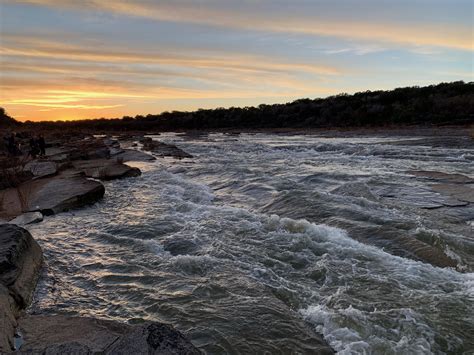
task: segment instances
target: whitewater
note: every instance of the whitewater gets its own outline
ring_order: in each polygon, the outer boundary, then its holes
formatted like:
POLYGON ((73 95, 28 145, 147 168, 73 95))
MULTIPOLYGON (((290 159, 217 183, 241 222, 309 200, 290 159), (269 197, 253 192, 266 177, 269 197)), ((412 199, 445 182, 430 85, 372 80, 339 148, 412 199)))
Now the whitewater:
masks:
POLYGON ((311 135, 244 134, 234 135, 217 133, 194 136, 168 133, 153 138, 177 145, 195 157, 191 159, 162 158, 150 163, 133 163, 143 171, 141 177, 107 182, 105 198, 93 206, 52 216, 29 229, 45 251, 45 265, 30 313, 85 315, 134 323, 149 320, 169 322, 187 335, 195 345, 208 354, 291 353, 316 353, 323 338, 339 354, 457 354, 474 352, 474 204, 449 208, 430 208, 419 198, 429 196, 426 181, 407 172, 412 169, 462 174, 473 179, 473 149, 436 147, 420 144, 393 144, 403 138, 390 137, 328 138, 311 135), (437 267, 436 259, 441 253, 455 261, 455 267, 437 267), (424 244, 423 258, 419 252, 419 245, 424 244))

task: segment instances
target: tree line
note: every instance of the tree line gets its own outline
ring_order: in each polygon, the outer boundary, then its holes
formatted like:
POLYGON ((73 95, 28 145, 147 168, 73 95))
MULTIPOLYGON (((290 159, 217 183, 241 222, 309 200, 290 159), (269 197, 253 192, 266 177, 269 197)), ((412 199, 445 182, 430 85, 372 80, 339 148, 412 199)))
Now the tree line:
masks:
POLYGON ((238 107, 207 109, 201 109, 191 112, 175 111, 156 114, 141 115, 111 119, 100 119, 60 122, 25 123, 28 125, 39 125, 43 128, 56 128, 61 127, 106 130, 136 130, 153 131, 233 129, 298 128, 336 128, 381 127, 408 125, 425 125, 470 124, 474 123, 474 82, 458 81, 423 87, 408 87, 385 91, 380 90, 359 92, 351 95, 345 93, 324 98, 311 99, 306 98, 283 104, 262 104, 256 107, 238 107))

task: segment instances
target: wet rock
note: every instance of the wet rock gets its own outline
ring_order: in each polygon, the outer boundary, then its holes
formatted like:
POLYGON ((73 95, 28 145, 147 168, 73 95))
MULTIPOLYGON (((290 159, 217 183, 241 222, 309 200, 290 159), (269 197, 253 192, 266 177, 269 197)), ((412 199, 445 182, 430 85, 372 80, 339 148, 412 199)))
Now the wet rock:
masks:
POLYGON ((49 316, 27 316, 19 320, 19 327, 24 337, 24 343, 18 354, 29 354, 33 353, 50 354, 91 354, 96 353, 111 354, 202 354, 197 348, 178 331, 169 325, 151 322, 135 325, 129 325, 112 321, 81 317, 49 316))
POLYGON ((25 172, 26 171, 30 171, 33 175, 33 176, 37 178, 55 175, 57 172, 57 165, 55 162, 49 161, 35 161, 28 162, 24 167, 25 172))
POLYGON ((371 201, 377 201, 378 199, 371 191, 367 185, 363 183, 346 183, 332 190, 331 193, 346 196, 361 197, 371 201))
POLYGON ((72 164, 74 168, 83 172, 86 176, 102 180, 109 180, 128 177, 135 177, 140 175, 141 171, 137 168, 131 167, 125 164, 118 162, 114 159, 95 159, 97 160, 74 161, 72 164))
POLYGON ((128 149, 124 149, 121 153, 114 155, 114 159, 118 161, 128 162, 131 161, 135 161, 144 162, 156 160, 157 159, 153 156, 144 152, 138 151, 139 150, 128 149))
POLYGON ((181 159, 182 158, 192 158, 192 155, 189 154, 176 146, 157 141, 149 137, 144 137, 141 141, 144 150, 153 152, 156 155, 163 157, 167 156, 181 159))
POLYGON ((19 225, 21 226, 40 222, 43 220, 43 216, 41 212, 29 212, 21 215, 15 218, 8 223, 19 225))
POLYGON ((7 288, 17 304, 21 308, 26 307, 30 302, 35 287, 42 261, 42 252, 39 246, 28 231, 18 226, 10 224, 0 225, 0 284, 7 288))
POLYGON ((446 200, 445 198, 432 190, 428 187, 403 186, 399 185, 388 185, 376 191, 377 195, 383 198, 395 199, 404 204, 415 207, 426 209, 435 209, 443 207, 446 200))
POLYGON ((437 184, 430 186, 434 191, 450 196, 457 200, 472 203, 474 203, 474 188, 468 185, 446 184, 437 184))
POLYGON ((449 199, 443 201, 443 205, 447 207, 461 207, 469 205, 469 202, 465 201, 461 201, 453 198, 449 198, 449 199))
POLYGON ((425 178, 430 180, 434 180, 442 182, 461 184, 474 183, 474 179, 472 179, 467 176, 460 174, 451 174, 435 171, 410 170, 409 173, 418 177, 425 178))

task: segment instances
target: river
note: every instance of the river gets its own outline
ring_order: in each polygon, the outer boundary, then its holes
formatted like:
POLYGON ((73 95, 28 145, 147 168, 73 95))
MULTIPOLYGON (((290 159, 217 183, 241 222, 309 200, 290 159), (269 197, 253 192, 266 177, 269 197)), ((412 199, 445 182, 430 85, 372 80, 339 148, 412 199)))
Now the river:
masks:
POLYGON ((187 335, 195 345, 209 354, 290 353, 316 353, 322 336, 338 353, 395 354, 468 353, 474 350, 474 205, 436 208, 442 198, 428 189, 430 181, 411 174, 409 170, 434 170, 446 173, 458 173, 474 179, 473 149, 436 147, 422 144, 393 144, 403 138, 380 137, 327 138, 310 135, 244 134, 236 135, 216 134, 190 136, 168 133, 155 138, 177 145, 193 155, 193 159, 160 158, 153 163, 135 163, 143 172, 141 177, 106 182, 106 198, 90 207, 52 216, 29 229, 45 251, 46 267, 42 275, 31 311, 35 313, 83 315, 133 322, 152 320, 170 322, 187 335), (443 268, 435 266, 441 255, 455 261, 455 267, 443 268))

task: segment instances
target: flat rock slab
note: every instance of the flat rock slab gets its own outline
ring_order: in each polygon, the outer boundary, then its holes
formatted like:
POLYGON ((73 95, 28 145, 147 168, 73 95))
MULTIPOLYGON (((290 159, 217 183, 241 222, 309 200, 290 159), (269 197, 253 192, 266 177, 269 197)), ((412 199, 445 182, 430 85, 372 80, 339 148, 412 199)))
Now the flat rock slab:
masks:
POLYGON ((468 185, 448 184, 435 184, 430 187, 435 191, 445 195, 452 196, 451 200, 454 199, 465 202, 474 203, 474 188, 468 185))
POLYGON ((28 211, 39 211, 46 215, 54 214, 93 203, 102 198, 105 193, 105 188, 100 182, 91 180, 84 177, 72 177, 62 178, 62 176, 52 178, 44 179, 36 181, 20 186, 19 190, 21 190, 22 194, 25 198, 28 211))
POLYGON ((129 149, 125 149, 121 151, 123 152, 117 153, 119 154, 114 155, 114 159, 117 161, 129 162, 130 161, 144 162, 156 160, 157 159, 153 156, 144 152, 139 151, 137 150, 129 149))
POLYGON ((72 162, 73 167, 78 170, 82 171, 86 176, 102 180, 109 180, 128 177, 135 177, 140 175, 141 171, 137 168, 131 167, 125 164, 119 162, 115 159, 95 159, 93 160, 86 160, 76 161, 72 162))
POLYGON ((42 252, 40 247, 28 231, 18 226, 10 224, 0 225, 0 284, 7 288, 14 299, 20 308, 24 308, 30 303, 32 294, 35 287, 42 261, 42 252))
POLYGON ((56 354, 125 354, 143 355, 154 354, 202 354, 197 348, 178 331, 170 325, 152 322, 148 322, 137 325, 129 325, 112 321, 81 317, 51 316, 30 316, 19 319, 19 327, 22 334, 24 343, 16 354, 30 354, 34 353, 51 355, 56 354))
POLYGON ((37 178, 55 175, 57 172, 57 165, 55 162, 49 161, 38 161, 34 160, 36 161, 31 161, 27 163, 24 167, 25 172, 26 171, 30 171, 33 175, 33 176, 37 178))
POLYGON ((43 216, 41 212, 29 212, 21 215, 17 217, 10 221, 9 222, 9 223, 19 225, 21 226, 40 222, 43 220, 43 216))
POLYGON ((193 156, 174 145, 168 144, 158 141, 152 139, 146 136, 141 142, 142 142, 144 150, 153 152, 155 155, 163 157, 173 157, 181 159, 184 158, 192 158, 193 156))
POLYGON ((50 161, 59 162, 63 162, 68 160, 70 156, 74 153, 75 150, 70 148, 62 147, 53 147, 49 148, 46 148, 46 156, 50 161))
POLYGON ((390 185, 376 191, 377 195, 383 198, 392 198, 411 206, 426 209, 434 209, 444 207, 444 198, 439 194, 427 188, 423 188, 411 186, 406 186, 390 185))
POLYGON ((431 180, 435 180, 441 182, 460 184, 474 183, 474 179, 472 179, 466 175, 458 174, 451 174, 435 171, 411 170, 407 172, 418 177, 425 178, 431 180))

